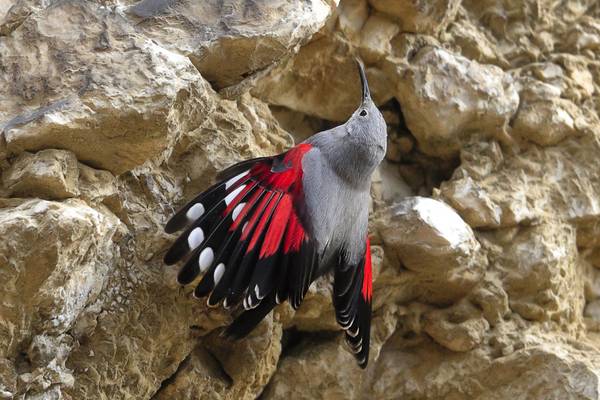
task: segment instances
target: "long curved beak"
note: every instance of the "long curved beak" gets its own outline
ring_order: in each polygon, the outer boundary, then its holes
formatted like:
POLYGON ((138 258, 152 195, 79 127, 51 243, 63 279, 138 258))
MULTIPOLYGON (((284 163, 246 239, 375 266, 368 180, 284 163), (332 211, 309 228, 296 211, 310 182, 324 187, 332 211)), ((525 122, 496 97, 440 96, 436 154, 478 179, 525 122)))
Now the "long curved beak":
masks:
POLYGON ((358 66, 361 81, 362 89, 362 100, 363 104, 366 100, 370 99, 370 92, 367 80, 366 75, 363 64, 362 63, 358 58, 354 58, 358 66))

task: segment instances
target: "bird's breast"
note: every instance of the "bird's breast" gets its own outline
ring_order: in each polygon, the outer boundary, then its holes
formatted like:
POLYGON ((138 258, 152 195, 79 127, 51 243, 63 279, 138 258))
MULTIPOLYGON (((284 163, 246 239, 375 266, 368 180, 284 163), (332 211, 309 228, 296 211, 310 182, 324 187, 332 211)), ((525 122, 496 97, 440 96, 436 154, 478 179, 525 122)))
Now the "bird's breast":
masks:
POLYGON ((351 185, 336 173, 317 151, 307 154, 303 164, 304 169, 303 182, 306 207, 306 215, 309 220, 308 224, 318 244, 320 251, 333 251, 343 248, 347 253, 362 252, 368 221, 369 187, 359 189, 351 185))

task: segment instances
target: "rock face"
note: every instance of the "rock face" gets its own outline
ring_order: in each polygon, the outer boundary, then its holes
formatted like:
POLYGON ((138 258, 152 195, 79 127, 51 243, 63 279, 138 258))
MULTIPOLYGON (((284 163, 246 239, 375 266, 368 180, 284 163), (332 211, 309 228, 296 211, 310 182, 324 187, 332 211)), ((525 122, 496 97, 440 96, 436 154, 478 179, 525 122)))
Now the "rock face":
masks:
POLYGON ((305 42, 322 27, 332 11, 331 7, 339 1, 314 0, 298 3, 290 0, 252 1, 247 2, 211 0, 200 2, 176 2, 168 0, 144 0, 134 4, 127 9, 128 14, 137 19, 142 32, 168 49, 187 56, 204 78, 219 88, 225 87, 238 83, 255 72, 265 69, 305 42))
POLYGON ((519 98, 510 76, 494 65, 482 65, 463 57, 454 55, 440 48, 424 47, 411 60, 410 66, 400 77, 398 87, 398 98, 405 116, 407 126, 417 139, 424 152, 437 156, 448 157, 458 150, 465 135, 474 132, 493 135, 503 131, 519 105, 519 98))
POLYGON ((600 7, 596 1, 357 0, 195 1, 142 0, 41 2, 33 0, 0 1, 0 282, 0 399, 176 399, 180 398, 263 399, 600 399, 600 204, 600 7), (345 120, 358 103, 359 87, 352 54, 364 59, 373 94, 388 124, 388 154, 373 178, 371 230, 374 288, 371 359, 367 371, 359 370, 344 345, 332 311, 330 276, 315 282, 299 311, 281 305, 246 339, 232 343, 218 335, 233 316, 222 308, 210 309, 175 283, 176 270, 162 266, 162 256, 173 239, 161 229, 174 210, 211 182, 217 172, 239 159, 276 154, 313 133, 345 120))
MULTIPOLYGON (((481 247, 472 230, 459 216, 454 210, 442 202, 422 197, 408 197, 389 209, 390 218, 379 218, 378 225, 384 246, 390 249, 389 257, 396 256, 407 270, 403 275, 404 280, 414 278, 412 290, 417 298, 436 303, 447 303, 460 299, 466 294, 481 280, 487 261, 481 251, 481 247)), ((408 294, 405 289, 403 295, 408 294)))

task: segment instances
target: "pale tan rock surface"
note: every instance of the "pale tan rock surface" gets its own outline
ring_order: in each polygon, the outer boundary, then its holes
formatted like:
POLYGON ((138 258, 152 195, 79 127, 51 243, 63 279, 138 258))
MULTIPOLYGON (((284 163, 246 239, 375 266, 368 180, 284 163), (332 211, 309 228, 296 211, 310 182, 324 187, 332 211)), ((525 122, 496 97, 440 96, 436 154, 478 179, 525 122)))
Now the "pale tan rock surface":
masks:
POLYGON ((483 65, 439 48, 425 47, 417 53, 411 61, 410 67, 399 77, 397 97, 405 114, 407 126, 416 137, 425 153, 445 157, 451 156, 459 147, 465 136, 475 132, 486 135, 501 135, 519 105, 519 98, 511 77, 496 66, 483 65))
POLYGON ((121 174, 162 151, 170 135, 167 124, 168 113, 178 92, 188 86, 198 74, 189 59, 159 46, 149 38, 140 35, 121 12, 89 2, 59 2, 32 13, 0 42, 1 66, 0 84, 5 94, 0 100, 0 124, 9 153, 18 154, 24 150, 33 151, 49 148, 58 148, 72 150, 80 161, 121 174))
POLYGON ((594 0, 553 1, 405 0, 215 1, 124 0, 43 2, 35 0, 6 0, 0 8, 0 399, 339 399, 600 399, 600 138, 600 5, 594 0), (371 357, 367 371, 360 370, 346 350, 331 308, 330 276, 314 284, 298 312, 282 304, 247 339, 232 343, 218 335, 232 317, 230 311, 209 308, 175 283, 176 270, 162 265, 162 256, 173 239, 161 229, 174 210, 211 182, 216 172, 241 159, 278 153, 313 133, 345 120, 358 104, 359 88, 353 55, 363 58, 373 94, 388 124, 388 154, 373 179, 370 234, 373 251, 374 281, 371 357))
POLYGON ((313 0, 299 3, 294 1, 286 0, 252 1, 232 1, 212 0, 197 2, 175 2, 168 0, 145 0, 137 2, 128 8, 126 12, 138 21, 138 26, 144 34, 168 49, 187 56, 204 78, 219 88, 235 84, 247 77, 272 65, 308 39, 321 28, 339 1, 313 0))
POLYGON ((406 197, 400 202, 391 206, 390 210, 384 210, 381 217, 377 219, 377 229, 385 248, 389 249, 386 253, 387 257, 399 260, 406 271, 400 275, 406 286, 401 295, 406 297, 410 291, 418 299, 435 303, 445 303, 455 301, 463 297, 481 280, 488 261, 481 251, 481 247, 472 230, 453 209, 440 201, 421 197, 406 197))
POLYGON ((391 15, 397 19, 400 30, 404 32, 431 34, 437 34, 449 24, 454 18, 461 2, 460 0, 436 0, 432 1, 414 0, 399 0, 395 1, 375 0, 369 0, 369 2, 375 10, 391 15))
POLYGON ((79 172, 75 155, 69 151, 48 149, 34 154, 25 152, 19 155, 11 166, 5 172, 3 177, 4 185, 11 195, 15 197, 37 197, 55 199, 63 199, 79 195, 78 184, 78 178, 79 172))

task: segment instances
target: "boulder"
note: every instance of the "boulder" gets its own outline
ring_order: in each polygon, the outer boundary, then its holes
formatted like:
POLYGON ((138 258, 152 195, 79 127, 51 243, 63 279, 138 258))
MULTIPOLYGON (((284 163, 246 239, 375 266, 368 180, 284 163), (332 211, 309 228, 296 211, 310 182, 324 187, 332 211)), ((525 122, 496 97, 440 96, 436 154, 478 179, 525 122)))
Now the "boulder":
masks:
POLYGON ((407 270, 405 278, 409 280, 413 295, 424 301, 442 303, 459 299, 470 291, 480 280, 487 262, 476 239, 472 230, 451 207, 442 202, 422 197, 408 197, 383 212, 387 216, 378 221, 378 228, 386 249, 391 252, 386 257, 397 258, 407 270))
POLYGON ((74 197, 80 194, 78 186, 79 174, 77 159, 73 153, 68 151, 48 149, 34 154, 25 152, 19 155, 10 168, 3 173, 3 184, 10 195, 17 197, 38 197, 53 200, 74 197))
POLYGON ((418 52, 411 61, 410 66, 402 72, 398 79, 398 90, 396 96, 401 105, 408 127, 419 143, 421 150, 427 154, 443 157, 450 157, 457 154, 461 144, 468 140, 471 135, 502 136, 510 119, 515 113, 519 104, 519 97, 512 78, 497 66, 480 64, 441 48, 425 47, 418 52))

